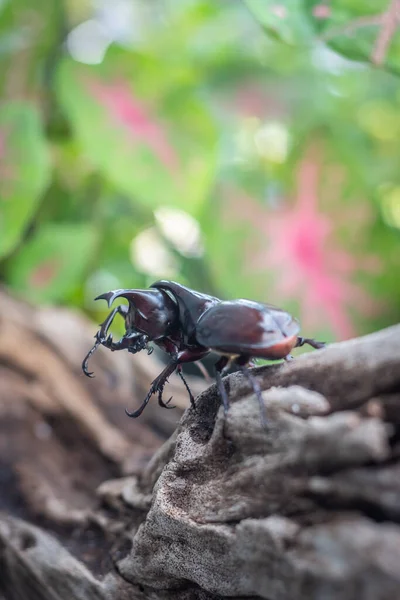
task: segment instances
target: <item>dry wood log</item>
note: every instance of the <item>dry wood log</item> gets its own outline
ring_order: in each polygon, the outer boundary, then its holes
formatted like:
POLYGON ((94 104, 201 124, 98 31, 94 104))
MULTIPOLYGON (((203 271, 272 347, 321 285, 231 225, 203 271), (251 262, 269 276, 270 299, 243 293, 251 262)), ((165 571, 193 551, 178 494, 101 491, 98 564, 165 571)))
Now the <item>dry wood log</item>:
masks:
MULTIPOLYGON (((147 391, 151 381, 163 367, 154 356, 138 355, 134 360, 125 353, 111 353, 102 348, 94 355, 92 366, 97 375, 91 381, 83 375, 80 368, 81 359, 91 345, 96 328, 80 315, 67 310, 46 308, 37 309, 12 297, 3 291, 0 295, 0 466, 0 473, 4 482, 0 507, 6 507, 14 486, 6 485, 7 479, 16 480, 24 501, 35 514, 59 522, 85 522, 92 507, 96 505, 94 491, 98 485, 111 476, 123 475, 142 468, 162 442, 175 428, 184 407, 188 405, 187 393, 178 377, 169 384, 170 390, 180 408, 174 411, 156 411, 154 406, 140 422, 126 418, 123 408, 138 404, 147 391)), ((190 384, 198 391, 205 388, 204 383, 197 379, 190 384)))
MULTIPOLYGON (((267 428, 262 428, 258 405, 246 379, 238 372, 224 379, 232 405, 225 421, 215 385, 198 395, 195 411, 188 408, 172 436, 154 453, 160 442, 148 423, 122 418, 122 406, 129 405, 137 367, 124 353, 99 352, 96 365, 97 382, 86 381, 79 375, 79 364, 94 332, 85 320, 66 311, 40 312, 21 304, 15 312, 14 300, 2 294, 0 316, 0 449, 1 502, 0 535, 0 598, 8 600, 52 599, 170 599, 264 598, 270 600, 398 600, 400 590, 400 326, 304 355, 289 364, 262 367, 253 371, 261 385, 268 418, 267 428), (107 376, 115 371, 117 382, 110 394, 107 376)), ((150 419, 172 414, 157 407, 150 419)))

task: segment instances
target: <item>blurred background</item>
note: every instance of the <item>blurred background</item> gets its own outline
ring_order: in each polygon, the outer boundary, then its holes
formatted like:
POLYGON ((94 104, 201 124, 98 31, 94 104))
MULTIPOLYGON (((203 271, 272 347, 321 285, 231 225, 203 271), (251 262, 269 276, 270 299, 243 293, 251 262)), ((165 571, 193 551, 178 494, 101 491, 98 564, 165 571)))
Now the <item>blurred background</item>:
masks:
POLYGON ((400 321, 400 43, 394 3, 381 0, 274 2, 266 0, 41 0, 0 0, 0 281, 21 297, 38 304, 54 304, 80 308, 98 322, 105 317, 105 307, 93 302, 95 296, 110 289, 146 287, 159 278, 177 280, 193 288, 225 298, 245 297, 280 305, 300 318, 304 335, 331 341, 366 333, 400 321))

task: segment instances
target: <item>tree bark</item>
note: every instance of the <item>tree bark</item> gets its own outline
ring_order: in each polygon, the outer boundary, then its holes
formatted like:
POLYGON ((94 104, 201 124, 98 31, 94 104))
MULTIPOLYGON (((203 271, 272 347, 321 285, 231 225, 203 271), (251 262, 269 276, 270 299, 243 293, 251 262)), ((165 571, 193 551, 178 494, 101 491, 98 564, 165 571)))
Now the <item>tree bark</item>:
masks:
MULTIPOLYGON (((80 363, 90 345, 94 327, 70 311, 32 308, 2 292, 0 296, 0 582, 0 600, 73 599, 163 599, 264 598, 268 600, 338 599, 396 600, 400 594, 400 326, 300 356, 290 363, 253 369, 262 389, 267 417, 266 427, 261 424, 259 406, 248 381, 238 372, 223 379, 232 405, 225 420, 215 385, 197 395, 196 410, 188 409, 169 439, 162 443, 189 402, 177 378, 172 393, 180 409, 166 412, 153 403, 138 421, 125 418, 123 408, 137 404, 161 365, 152 357, 100 350, 93 358, 94 381, 80 374, 80 363)), ((198 392, 203 385, 194 376, 189 383, 198 392)))

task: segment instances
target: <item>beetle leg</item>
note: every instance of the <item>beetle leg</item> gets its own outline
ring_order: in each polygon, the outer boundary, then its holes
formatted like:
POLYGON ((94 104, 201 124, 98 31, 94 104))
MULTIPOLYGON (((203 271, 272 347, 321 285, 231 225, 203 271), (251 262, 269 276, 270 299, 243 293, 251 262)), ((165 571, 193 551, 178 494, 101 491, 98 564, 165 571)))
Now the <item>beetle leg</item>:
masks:
POLYGON ((223 355, 218 361, 215 366, 215 370, 217 387, 221 397, 224 409, 225 416, 227 415, 229 408, 229 400, 228 395, 223 382, 221 372, 227 364, 229 362, 229 358, 223 355))
POLYGON ((172 396, 169 398, 167 402, 165 402, 162 400, 163 388, 160 388, 158 391, 158 402, 159 406, 167 409, 171 409, 176 408, 174 405, 172 406, 169 405, 172 399, 172 396))
POLYGON ((146 335, 135 332, 131 332, 121 338, 118 342, 114 342, 111 333, 102 345, 108 348, 112 351, 115 351, 127 349, 129 353, 135 354, 146 348, 147 343, 148 339, 146 335))
POLYGON ((204 377, 204 380, 205 378, 207 384, 211 385, 212 381, 212 379, 209 374, 204 364, 199 361, 194 363, 204 377))
POLYGON ((227 363, 225 365, 221 370, 220 372, 222 377, 223 377, 229 374, 229 372, 232 366, 231 361, 230 359, 227 359, 227 363))
POLYGON ((149 391, 144 400, 140 406, 137 410, 131 412, 126 409, 124 410, 129 417, 136 418, 140 416, 151 398, 151 396, 160 390, 162 391, 165 384, 168 378, 175 370, 179 364, 177 358, 173 358, 170 362, 160 374, 152 383, 149 391))
POLYGON ((101 342, 97 340, 93 346, 89 351, 85 357, 82 363, 82 368, 83 372, 86 376, 91 378, 94 377, 94 373, 88 371, 88 362, 90 358, 97 349, 101 344, 101 342))
POLYGON ((193 395, 183 375, 181 365, 178 365, 177 372, 184 384, 187 391, 189 395, 190 403, 192 408, 195 409, 195 403, 193 395))
POLYGON ((124 317, 125 317, 128 311, 128 306, 120 305, 112 310, 100 326, 100 330, 96 333, 95 337, 96 341, 85 357, 82 363, 82 369, 85 375, 89 377, 93 377, 94 376, 93 372, 88 372, 88 362, 90 358, 100 345, 105 345, 106 338, 109 328, 117 313, 124 317))
POLYGON ((300 347, 306 344, 310 345, 311 346, 316 349, 320 349, 325 347, 327 343, 323 342, 320 342, 313 339, 309 338, 298 337, 295 347, 300 347))
POLYGON ((108 331, 117 313, 121 315, 124 319, 128 312, 128 306, 123 305, 119 305, 119 306, 113 309, 109 314, 101 325, 99 330, 98 335, 102 340, 106 339, 108 331))
POLYGON ((267 420, 265 410, 265 405, 263 400, 262 391, 258 381, 257 380, 250 371, 247 366, 242 363, 248 362, 248 358, 245 356, 238 358, 235 362, 239 369, 247 378, 252 386, 254 392, 256 396, 259 403, 260 410, 261 424, 265 429, 267 425, 267 420))
POLYGON ((210 352, 209 350, 204 348, 198 349, 192 349, 188 348, 178 353, 173 355, 170 362, 160 374, 152 383, 149 392, 140 406, 136 411, 130 412, 126 410, 125 412, 129 417, 136 418, 140 416, 149 401, 151 396, 163 388, 168 378, 176 369, 180 363, 187 362, 193 362, 198 360, 210 352))

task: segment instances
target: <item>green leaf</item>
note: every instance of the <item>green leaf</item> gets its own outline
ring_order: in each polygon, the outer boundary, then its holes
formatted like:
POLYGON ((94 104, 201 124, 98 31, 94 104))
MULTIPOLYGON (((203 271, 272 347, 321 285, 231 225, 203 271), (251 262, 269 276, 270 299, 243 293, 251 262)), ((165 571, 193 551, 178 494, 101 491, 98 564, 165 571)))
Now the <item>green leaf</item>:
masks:
POLYGON ((88 224, 53 224, 49 223, 40 228, 32 240, 26 243, 16 257, 9 262, 8 269, 8 281, 18 290, 26 294, 30 300, 40 302, 65 300, 66 296, 72 293, 75 287, 81 284, 94 254, 98 236, 94 227, 88 224))
POLYGON ((346 57, 354 60, 365 61, 398 73, 400 72, 400 30, 397 23, 397 8, 391 0, 351 0, 337 0, 328 4, 323 3, 319 0, 306 0, 306 12, 313 27, 321 40, 346 57))
POLYGON ((251 12, 270 36, 291 45, 310 43, 312 31, 305 13, 302 0, 287 0, 284 2, 276 2, 276 0, 245 0, 245 2, 251 12))
POLYGON ((10 253, 18 243, 26 228, 33 216, 50 179, 50 165, 49 156, 38 111, 31 104, 20 102, 0 106, 0 257, 10 253))
POLYGON ((86 156, 119 191, 127 195, 135 202, 139 201, 151 209, 161 205, 180 206, 193 213, 198 211, 207 197, 210 186, 213 182, 216 160, 216 134, 213 122, 203 104, 191 91, 184 88, 178 93, 162 84, 165 80, 164 64, 138 56, 129 56, 129 77, 121 73, 122 60, 115 61, 114 57, 119 55, 109 52, 104 64, 98 67, 87 67, 67 60, 62 64, 58 74, 58 87, 60 100, 86 156), (157 90, 151 82, 157 80, 157 70, 160 75, 160 85, 157 90))
POLYGON ((291 0, 279 2, 272 0, 245 0, 247 6, 270 36, 291 45, 312 45, 316 40, 320 40, 342 55, 352 60, 367 62, 400 73, 400 29, 397 24, 396 5, 390 0, 370 0, 366 2, 362 0, 336 0, 328 3, 321 0, 291 0))

